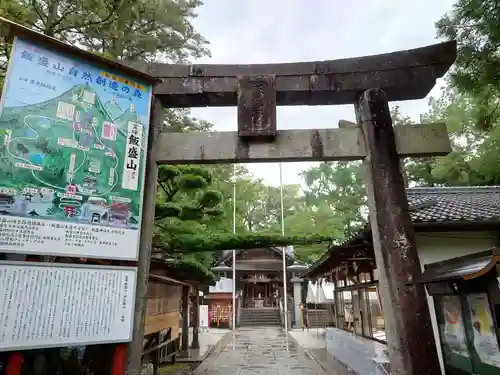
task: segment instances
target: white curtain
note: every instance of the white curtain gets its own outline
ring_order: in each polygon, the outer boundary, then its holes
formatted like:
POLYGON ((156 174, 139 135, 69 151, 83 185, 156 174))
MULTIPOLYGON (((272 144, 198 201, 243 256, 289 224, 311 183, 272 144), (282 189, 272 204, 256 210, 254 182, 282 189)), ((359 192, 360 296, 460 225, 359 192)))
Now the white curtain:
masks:
POLYGON ((325 293, 323 282, 317 282, 317 286, 316 301, 317 304, 323 304, 327 302, 327 299, 325 293))
POLYGON ((313 284, 310 280, 308 283, 308 288, 306 300, 307 303, 317 303, 316 300, 317 296, 316 295, 316 283, 313 284))
POLYGON ((325 294, 327 301, 333 302, 335 297, 334 296, 335 284, 331 282, 325 282, 323 285, 325 294))

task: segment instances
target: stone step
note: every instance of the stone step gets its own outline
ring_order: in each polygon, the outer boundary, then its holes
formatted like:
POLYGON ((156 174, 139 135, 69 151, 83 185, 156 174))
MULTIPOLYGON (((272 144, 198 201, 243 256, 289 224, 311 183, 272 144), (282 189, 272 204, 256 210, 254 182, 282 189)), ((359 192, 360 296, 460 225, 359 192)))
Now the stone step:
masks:
POLYGON ((253 321, 262 322, 270 322, 281 321, 281 319, 279 318, 271 318, 265 319, 261 318, 253 319, 254 318, 246 319, 241 319, 240 317, 240 322, 250 322, 248 321, 255 322, 253 321))
POLYGON ((278 324, 282 321, 278 320, 240 320, 240 324, 254 323, 261 324, 270 323, 274 324, 278 324))
POLYGON ((240 314, 240 317, 251 317, 249 318, 258 317, 280 317, 280 314, 240 314))
POLYGON ((281 322, 267 322, 261 323, 263 322, 247 322, 245 323, 241 323, 240 322, 239 327, 256 327, 275 326, 281 326, 281 322))
POLYGON ((252 307, 250 308, 242 308, 240 315, 239 326, 281 326, 280 311, 278 308, 256 308, 252 307))
POLYGON ((240 321, 244 321, 242 320, 248 321, 246 320, 256 321, 279 320, 280 320, 280 317, 278 316, 274 316, 276 317, 269 317, 265 318, 261 317, 255 318, 241 318, 240 316, 240 321))
POLYGON ((309 327, 312 328, 319 328, 324 327, 330 325, 334 322, 334 318, 328 310, 309 310, 308 316, 309 320, 309 327))
POLYGON ((240 314, 240 317, 257 317, 255 316, 262 317, 280 317, 280 314, 240 314))

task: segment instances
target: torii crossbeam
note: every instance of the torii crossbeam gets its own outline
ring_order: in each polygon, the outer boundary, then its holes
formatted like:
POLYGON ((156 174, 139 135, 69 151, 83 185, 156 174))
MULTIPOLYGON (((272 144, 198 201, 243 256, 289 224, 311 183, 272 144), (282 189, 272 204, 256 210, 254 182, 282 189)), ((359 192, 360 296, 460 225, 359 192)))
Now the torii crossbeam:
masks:
POLYGON ((245 76, 268 76, 275 77, 276 96, 276 105, 282 106, 295 105, 330 105, 351 104, 355 102, 360 92, 376 87, 384 88, 389 101, 411 100, 424 98, 434 86, 437 78, 442 78, 456 58, 456 42, 447 42, 420 48, 377 55, 335 60, 274 64, 224 65, 176 65, 157 63, 149 64, 133 63, 129 65, 163 80, 156 88, 155 94, 167 108, 179 107, 232 106, 237 105, 239 78, 245 76))
MULTIPOLYGON (((373 88, 382 88, 389 101, 417 99, 425 97, 435 84, 436 80, 444 75, 456 58, 456 42, 447 42, 426 47, 378 55, 338 60, 279 64, 231 65, 207 65, 129 64, 163 80, 154 91, 165 107, 238 106, 238 132, 184 133, 163 133, 160 137, 157 157, 158 163, 179 164, 195 163, 199 164, 243 162, 278 162, 350 160, 363 159, 367 154, 361 129, 313 129, 276 131, 276 105, 310 105, 355 104, 363 91, 373 88), (261 91, 256 102, 256 88, 261 91), (257 121, 254 112, 257 107, 259 114, 257 121)), ((398 155, 412 157, 445 155, 451 151, 445 123, 406 126, 395 128, 398 155)))

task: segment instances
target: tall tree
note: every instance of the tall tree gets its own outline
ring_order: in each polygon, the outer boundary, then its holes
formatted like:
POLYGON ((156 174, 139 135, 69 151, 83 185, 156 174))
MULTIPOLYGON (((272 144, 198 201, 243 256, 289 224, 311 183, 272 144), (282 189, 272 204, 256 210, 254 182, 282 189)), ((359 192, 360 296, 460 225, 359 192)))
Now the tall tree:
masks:
MULTIPOLYGON (((359 162, 335 162, 331 163, 321 163, 319 166, 310 168, 302 173, 307 187, 305 194, 305 199, 308 205, 316 207, 326 203, 330 209, 330 214, 339 218, 341 225, 341 230, 344 236, 349 236, 363 221, 363 207, 366 201, 362 176, 362 169, 359 162)), ((332 228, 333 231, 339 228, 332 228)))
MULTIPOLYGON (((196 15, 196 9, 203 4, 201 0, 120 0, 123 2, 110 22, 84 27, 84 31, 78 41, 87 48, 119 60, 123 59, 149 61, 155 59, 177 62, 209 54, 209 50, 206 48, 207 42, 194 28, 191 21, 196 15)), ((101 8, 99 14, 102 19, 106 18, 106 10, 101 8)))
MULTIPOLYGON (((285 224, 286 232, 296 235, 320 235, 340 239, 344 238, 344 224, 342 216, 337 215, 333 215, 331 207, 327 201, 319 201, 317 205, 304 204, 290 215, 285 217, 285 224)), ((304 264, 309 264, 320 258, 327 248, 327 243, 319 243, 321 244, 301 245, 294 246, 294 255, 297 260, 304 264)))
POLYGON ((436 24, 439 38, 456 39, 458 43, 458 52, 457 59, 451 74, 452 82, 460 92, 475 95, 477 108, 482 110, 476 112, 476 126, 484 130, 491 128, 499 116, 500 70, 500 56, 498 52, 500 45, 500 3, 495 0, 457 0, 451 12, 443 16, 436 24))

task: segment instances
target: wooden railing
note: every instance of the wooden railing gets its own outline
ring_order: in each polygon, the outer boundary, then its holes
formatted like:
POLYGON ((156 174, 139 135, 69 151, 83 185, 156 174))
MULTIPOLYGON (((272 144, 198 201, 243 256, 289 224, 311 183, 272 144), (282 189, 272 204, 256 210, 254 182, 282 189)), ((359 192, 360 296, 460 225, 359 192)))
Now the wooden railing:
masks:
POLYGON ((169 329, 166 334, 161 334, 159 332, 149 335, 143 349, 143 357, 147 357, 150 358, 153 365, 153 374, 156 375, 161 364, 166 362, 170 359, 171 363, 175 363, 176 357, 180 350, 180 339, 181 341, 180 333, 177 337, 171 338, 171 329, 169 329))

